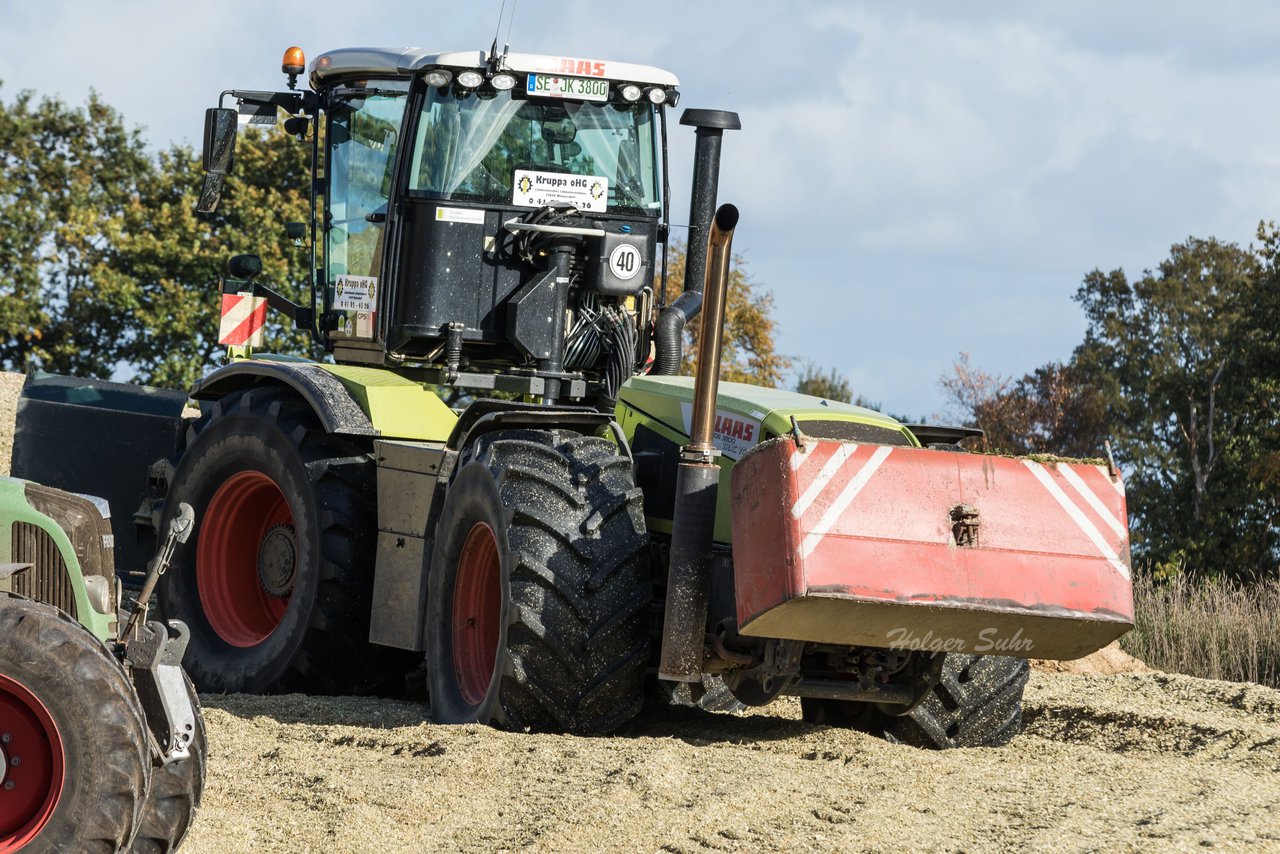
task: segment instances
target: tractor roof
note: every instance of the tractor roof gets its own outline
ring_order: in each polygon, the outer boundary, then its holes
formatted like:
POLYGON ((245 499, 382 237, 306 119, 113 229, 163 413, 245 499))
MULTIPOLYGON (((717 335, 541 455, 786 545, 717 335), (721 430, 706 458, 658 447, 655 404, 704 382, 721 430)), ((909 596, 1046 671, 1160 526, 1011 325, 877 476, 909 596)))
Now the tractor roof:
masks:
MULTIPOLYGON (((375 76, 414 74, 433 67, 484 69, 490 57, 486 51, 458 51, 440 52, 411 47, 396 48, 356 47, 339 49, 321 54, 311 64, 311 77, 313 84, 330 77, 354 74, 375 76)), ((512 71, 606 78, 611 80, 668 86, 679 85, 676 75, 655 67, 615 61, 604 61, 572 57, 518 53, 509 53, 502 61, 503 68, 512 71)))

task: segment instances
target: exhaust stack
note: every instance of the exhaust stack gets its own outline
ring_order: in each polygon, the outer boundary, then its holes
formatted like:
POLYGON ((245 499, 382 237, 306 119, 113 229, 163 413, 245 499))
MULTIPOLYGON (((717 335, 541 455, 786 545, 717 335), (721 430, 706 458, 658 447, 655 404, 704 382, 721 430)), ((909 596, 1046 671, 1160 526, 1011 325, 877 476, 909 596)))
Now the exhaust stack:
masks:
POLYGON ((673 681, 697 682, 701 680, 708 608, 710 555, 713 540, 720 472, 713 436, 732 237, 739 217, 737 208, 727 203, 716 211, 704 257, 709 255, 703 292, 707 312, 698 354, 689 444, 683 449, 678 468, 659 677, 673 681))
POLYGON ((679 375, 683 349, 682 334, 684 326, 699 314, 703 306, 703 289, 707 273, 708 239, 716 204, 723 132, 742 128, 738 114, 729 111, 698 109, 686 109, 681 117, 680 124, 696 128, 695 154, 683 293, 661 312, 655 327, 655 364, 651 372, 655 375, 679 375))

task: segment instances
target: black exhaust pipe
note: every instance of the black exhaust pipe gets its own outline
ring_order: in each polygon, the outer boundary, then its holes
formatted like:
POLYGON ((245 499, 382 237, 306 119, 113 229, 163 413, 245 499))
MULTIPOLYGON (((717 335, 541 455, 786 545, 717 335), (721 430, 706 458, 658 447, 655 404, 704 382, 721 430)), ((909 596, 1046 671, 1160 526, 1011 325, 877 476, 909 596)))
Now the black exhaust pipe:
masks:
POLYGON ((706 275, 708 236, 716 204, 723 131, 741 129, 740 117, 734 112, 716 110, 688 109, 681 115, 680 124, 696 128, 695 154, 683 294, 661 312, 655 327, 655 362, 651 373, 655 375, 678 375, 683 351, 682 333, 685 325, 699 314, 702 307, 702 292, 706 275))
POLYGON ((731 258, 731 241, 739 216, 737 208, 726 203, 717 210, 708 241, 710 257, 704 292, 707 314, 698 352, 689 444, 682 451, 678 469, 663 630, 659 677, 671 681, 700 682, 703 666, 709 594, 709 570, 714 531, 720 470, 713 441, 724 316, 731 258))

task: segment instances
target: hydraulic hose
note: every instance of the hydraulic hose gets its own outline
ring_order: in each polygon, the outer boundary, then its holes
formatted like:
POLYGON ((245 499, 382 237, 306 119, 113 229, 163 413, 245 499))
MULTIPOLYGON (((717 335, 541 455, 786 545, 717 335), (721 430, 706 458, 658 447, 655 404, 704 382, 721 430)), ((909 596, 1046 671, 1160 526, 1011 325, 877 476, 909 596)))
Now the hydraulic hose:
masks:
POLYGON ((683 353, 683 331, 687 323, 699 315, 703 300, 701 291, 687 290, 661 312, 655 325, 654 336, 655 358, 654 365, 650 373, 654 375, 675 375, 679 374, 683 353))

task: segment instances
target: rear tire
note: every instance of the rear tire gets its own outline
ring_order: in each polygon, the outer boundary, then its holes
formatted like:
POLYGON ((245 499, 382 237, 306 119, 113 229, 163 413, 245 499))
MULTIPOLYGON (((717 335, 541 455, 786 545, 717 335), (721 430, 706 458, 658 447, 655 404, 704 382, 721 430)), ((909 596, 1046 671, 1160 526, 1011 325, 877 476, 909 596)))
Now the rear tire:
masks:
POLYGON ((209 420, 188 433, 188 446, 175 471, 166 498, 162 531, 181 501, 194 508, 197 526, 189 543, 179 548, 158 592, 163 616, 184 621, 192 632, 185 663, 191 678, 199 690, 216 693, 286 691, 331 694, 395 692, 415 658, 368 642, 376 538, 374 464, 369 449, 357 441, 325 433, 309 406, 283 388, 258 388, 230 395, 217 403, 209 420))
POLYGON ((641 492, 635 488, 631 464, 609 440, 562 431, 524 430, 486 436, 464 454, 441 511, 430 572, 426 644, 432 717, 442 723, 485 722, 516 730, 529 729, 594 734, 611 732, 634 717, 641 709, 650 641, 647 621, 652 594, 641 492))
POLYGON ((0 853, 115 852, 126 847, 137 832, 151 771, 148 735, 141 706, 122 668, 93 634, 52 606, 0 592, 0 748, 6 762, 4 783, 0 787, 0 853))
POLYGON ((890 739, 919 747, 942 749, 961 747, 992 747, 1005 745, 1021 730, 1023 693, 1029 677, 1029 665, 1026 659, 1000 656, 948 654, 943 663, 942 675, 925 700, 905 716, 884 718, 885 732, 890 739))
POLYGON ((189 757, 155 769, 144 807, 138 835, 129 850, 131 854, 167 854, 177 850, 185 839, 201 801, 206 775, 207 740, 202 710, 193 683, 183 674, 191 705, 195 713, 195 733, 189 745, 189 757))

